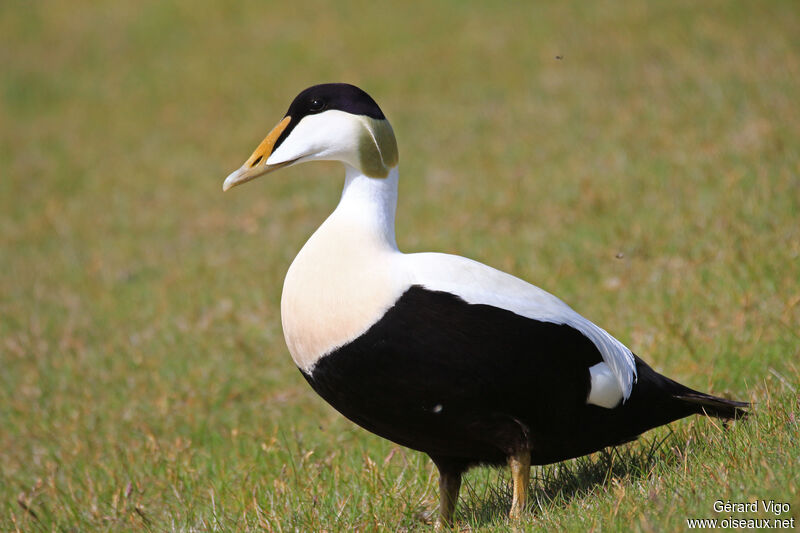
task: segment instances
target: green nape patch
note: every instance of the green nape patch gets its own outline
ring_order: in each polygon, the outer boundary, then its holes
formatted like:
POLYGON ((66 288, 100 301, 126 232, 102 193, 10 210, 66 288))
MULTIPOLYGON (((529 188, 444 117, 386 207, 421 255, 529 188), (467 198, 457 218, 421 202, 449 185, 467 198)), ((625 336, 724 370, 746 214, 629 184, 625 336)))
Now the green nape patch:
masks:
POLYGON ((382 119, 375 119, 365 116, 358 117, 364 124, 364 131, 360 137, 359 150, 361 169, 367 176, 381 178, 387 177, 390 169, 398 165, 399 157, 397 143, 394 132, 388 120, 382 119))
MULTIPOLYGON (((361 86, 381 103, 404 150, 396 235, 401 250, 455 252, 520 276, 551 292, 628 345, 657 370, 695 389, 755 403, 751 418, 727 426, 697 417, 658 430, 623 448, 532 471, 530 505, 519 529, 527 531, 683 531, 689 518, 727 519, 713 503, 773 500, 791 506, 780 518, 799 518, 800 240, 800 18, 796 0, 636 2, 481 2, 373 3, 271 2, 164 2, 153 0, 38 2, 5 0, 0 11, 0 531, 428 531, 438 500, 435 469, 424 455, 395 446, 355 427, 317 398, 294 367, 283 340, 279 305, 285 272, 300 248, 333 208, 341 191, 340 166, 326 163, 296 166, 225 195, 218 189, 227 172, 241 164, 242 148, 264 134, 272 113, 305 86, 340 80, 361 86)), ((456 514, 461 530, 508 531, 509 477, 505 470, 477 469, 467 475, 456 514)), ((398 160, 380 139, 382 154, 372 160, 376 174, 398 160)), ((768 518, 760 513, 740 513, 737 518, 768 518)))

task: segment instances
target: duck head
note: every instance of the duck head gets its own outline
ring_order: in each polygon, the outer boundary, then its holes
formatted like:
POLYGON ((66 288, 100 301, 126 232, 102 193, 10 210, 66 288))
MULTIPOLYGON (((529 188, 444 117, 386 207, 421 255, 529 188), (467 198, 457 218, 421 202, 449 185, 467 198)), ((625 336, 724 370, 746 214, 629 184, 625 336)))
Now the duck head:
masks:
POLYGON ((321 160, 339 161, 358 170, 366 176, 379 179, 387 177, 390 169, 398 165, 398 150, 393 130, 380 108, 366 92, 352 85, 341 83, 329 83, 310 87, 301 92, 292 102, 285 116, 268 134, 242 166, 227 177, 222 185, 224 191, 278 169, 308 161, 321 160))

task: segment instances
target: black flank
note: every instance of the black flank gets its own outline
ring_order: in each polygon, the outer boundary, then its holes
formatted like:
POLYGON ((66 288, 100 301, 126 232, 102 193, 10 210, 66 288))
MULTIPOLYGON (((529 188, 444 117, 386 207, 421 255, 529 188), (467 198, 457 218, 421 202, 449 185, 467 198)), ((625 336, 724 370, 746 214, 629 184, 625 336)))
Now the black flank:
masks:
POLYGON ((366 429, 399 444, 428 453, 438 465, 457 471, 477 463, 503 464, 512 452, 529 447, 534 465, 556 462, 632 440, 644 431, 696 412, 725 417, 739 417, 747 403, 731 402, 693 391, 653 371, 647 364, 637 357, 638 380, 628 401, 613 410, 585 404, 590 388, 589 368, 603 359, 592 342, 573 327, 532 320, 494 306, 468 304, 457 296, 416 286, 410 288, 376 324, 360 337, 320 359, 310 374, 303 374, 314 390, 346 417, 366 429))

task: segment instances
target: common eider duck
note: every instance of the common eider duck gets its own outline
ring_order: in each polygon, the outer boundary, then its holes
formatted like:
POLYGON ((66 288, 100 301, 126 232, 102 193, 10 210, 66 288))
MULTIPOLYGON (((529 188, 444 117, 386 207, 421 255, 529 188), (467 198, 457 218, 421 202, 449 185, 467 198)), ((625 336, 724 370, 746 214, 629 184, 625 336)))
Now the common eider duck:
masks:
POLYGON ((513 486, 510 518, 517 518, 524 509, 531 465, 562 461, 633 440, 647 430, 695 413, 728 419, 744 417, 748 403, 719 398, 686 387, 658 373, 615 338, 551 294, 516 277, 467 258, 441 253, 402 253, 395 241, 395 217, 398 189, 398 150, 393 130, 379 106, 365 91, 345 83, 315 85, 298 94, 283 117, 240 168, 224 179, 223 191, 278 169, 315 160, 339 161, 345 166, 345 184, 338 206, 304 245, 285 275, 280 312, 286 343, 293 360, 311 387, 341 414, 367 430, 400 445, 428 454, 438 468, 440 491, 439 522, 451 524, 463 473, 473 465, 510 465, 513 486))

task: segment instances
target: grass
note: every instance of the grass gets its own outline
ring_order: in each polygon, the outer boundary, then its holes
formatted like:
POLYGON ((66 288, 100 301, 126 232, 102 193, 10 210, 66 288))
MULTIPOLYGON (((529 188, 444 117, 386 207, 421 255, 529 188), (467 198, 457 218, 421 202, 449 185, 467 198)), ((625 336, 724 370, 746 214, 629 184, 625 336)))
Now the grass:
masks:
MULTIPOLYGON (((298 248, 335 205, 342 179, 335 164, 305 165, 221 195, 222 178, 241 164, 302 87, 336 79, 361 85, 378 100, 399 135, 402 179, 397 231, 401 249, 456 252, 501 267, 552 291, 625 342, 657 369, 695 388, 755 402, 754 417, 725 429, 718 422, 692 418, 649 433, 638 443, 534 471, 530 512, 519 527, 526 530, 683 530, 687 518, 726 517, 712 510, 714 500, 788 502, 798 518, 800 333, 800 13, 795 2, 563 2, 551 5, 444 2, 389 7, 369 2, 269 4, 257 2, 7 2, 0 6, 0 500, 0 529, 7 531, 244 530, 424 530, 437 499, 435 473, 427 459, 355 428, 314 395, 291 364, 280 330, 279 303, 283 275, 298 248)), ((460 529, 498 532, 507 529, 508 479, 505 472, 480 468, 469 473, 458 509, 460 529)))

